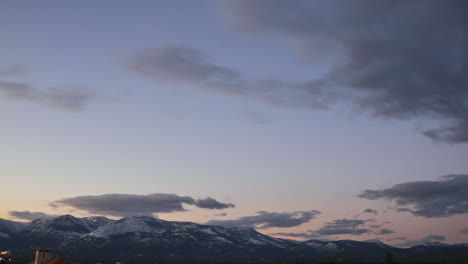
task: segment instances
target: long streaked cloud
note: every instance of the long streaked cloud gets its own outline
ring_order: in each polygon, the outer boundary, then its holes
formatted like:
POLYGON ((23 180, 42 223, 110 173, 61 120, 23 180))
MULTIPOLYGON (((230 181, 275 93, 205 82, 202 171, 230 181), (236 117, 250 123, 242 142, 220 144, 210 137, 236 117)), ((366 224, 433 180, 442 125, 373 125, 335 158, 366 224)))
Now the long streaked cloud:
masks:
POLYGON ((400 243, 394 244, 394 246, 401 247, 411 247, 424 244, 427 243, 436 242, 445 241, 445 236, 439 235, 431 235, 415 240, 409 240, 404 237, 398 238, 395 240, 405 241, 400 243))
POLYGON ((32 102, 41 105, 72 111, 82 110, 95 96, 94 94, 86 89, 79 87, 66 86, 58 87, 50 87, 46 89, 39 89, 28 84, 19 82, 0 81, 0 96, 7 99, 14 100, 32 102))
POLYGON ((374 234, 380 235, 384 235, 391 234, 395 233, 395 231, 387 228, 383 228, 379 230, 374 234))
POLYGON ((212 58, 197 49, 191 47, 174 45, 172 46, 164 46, 143 50, 130 57, 125 63, 124 67, 128 71, 158 83, 172 83, 194 87, 220 93, 239 96, 250 99, 262 101, 271 104, 292 107, 300 107, 312 109, 324 109, 332 102, 336 100, 336 95, 330 92, 323 92, 323 84, 316 81, 298 81, 274 78, 264 79, 250 76, 239 71, 214 62, 212 58))
POLYGON ((438 217, 448 217, 453 215, 464 214, 468 213, 468 175, 451 175, 443 176, 437 181, 419 181, 403 183, 394 185, 390 188, 373 190, 366 190, 357 196, 369 200, 374 200, 383 199, 393 201, 398 205, 403 207, 398 211, 408 211, 415 215, 429 218, 438 217))
POLYGON ((270 234, 276 236, 282 236, 298 238, 310 239, 327 240, 332 236, 345 235, 362 235, 366 234, 385 235, 395 233, 394 231, 389 229, 385 228, 380 229, 382 225, 367 225, 370 223, 376 221, 373 219, 368 219, 364 220, 360 219, 337 219, 326 223, 320 228, 316 230, 309 230, 301 232, 279 232, 270 234))
POLYGON ((371 230, 362 226, 368 222, 368 220, 354 219, 337 219, 327 223, 321 228, 315 231, 316 234, 324 236, 337 235, 346 235, 344 234, 353 235, 360 235, 373 232, 371 230))
POLYGON ((204 224, 211 225, 234 226, 244 226, 253 227, 259 229, 263 229, 275 227, 293 227, 301 225, 308 222, 316 217, 320 212, 316 210, 312 210, 308 211, 282 212, 271 212, 261 211, 256 214, 257 215, 240 217, 236 219, 224 220, 210 220, 204 224))
POLYGON ((12 217, 18 219, 32 221, 37 219, 44 218, 54 217, 56 215, 51 215, 41 212, 35 212, 29 211, 25 210, 27 211, 9 211, 8 214, 12 217))
POLYGON ((183 205, 191 205, 199 208, 208 209, 223 209, 236 207, 231 203, 222 203, 210 197, 202 199, 195 199, 189 196, 179 196, 175 194, 157 193, 145 195, 127 194, 108 194, 89 196, 80 196, 63 199, 51 203, 52 207, 67 206, 93 214, 103 215, 124 216, 151 215, 159 213, 166 213, 177 212, 186 210, 183 205))
POLYGON ((210 197, 206 197, 208 198, 199 199, 195 200, 194 205, 198 207, 198 208, 213 209, 222 209, 231 208, 235 207, 235 205, 231 203, 223 203, 216 200, 210 197))
MULTIPOLYGON (((468 141, 468 39, 468 18, 465 11, 468 7, 468 2, 463 0, 443 1, 396 1, 392 0, 376 1, 362 0, 345 2, 337 0, 311 1, 266 0, 264 1, 217 1, 219 8, 226 19, 243 30, 256 36, 267 36, 273 38, 276 43, 294 44, 300 57, 321 65, 331 65, 328 73, 321 77, 317 83, 326 84, 330 87, 339 87, 348 92, 356 106, 369 112, 376 117, 403 119, 435 120, 438 127, 427 127, 423 134, 435 140, 459 143, 468 141)), ((304 104, 298 101, 298 105, 304 104)))
POLYGON ((28 72, 28 68, 26 66, 18 64, 14 64, 6 67, 1 67, 0 70, 0 76, 11 76, 23 74, 28 72))
POLYGON ((330 239, 326 236, 323 236, 316 233, 315 231, 311 230, 306 230, 308 231, 300 232, 283 232, 271 233, 268 235, 275 236, 279 236, 296 238, 309 239, 313 239, 325 241, 329 240, 330 239))

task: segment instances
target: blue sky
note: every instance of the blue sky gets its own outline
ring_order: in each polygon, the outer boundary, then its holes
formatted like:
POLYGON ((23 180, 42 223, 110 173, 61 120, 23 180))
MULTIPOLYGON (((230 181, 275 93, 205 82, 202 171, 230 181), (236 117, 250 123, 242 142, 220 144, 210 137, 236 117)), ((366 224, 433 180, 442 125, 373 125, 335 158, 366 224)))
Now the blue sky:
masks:
MULTIPOLYGON (((248 10, 246 2, 178 1, 141 1, 134 3, 123 1, 29 1, 3 1, 0 5, 0 57, 0 115, 2 136, 0 140, 0 176, 9 187, 0 194, 1 203, 6 205, 0 211, 0 217, 14 219, 10 211, 43 212, 49 214, 71 213, 81 217, 92 212, 71 206, 56 208, 49 206, 51 202, 74 197, 113 194, 143 195, 161 193, 214 198, 218 201, 236 204, 235 208, 208 210, 185 203, 186 212, 154 213, 163 219, 201 222, 235 219, 253 215, 260 211, 284 213, 318 210, 322 213, 298 226, 263 228, 263 233, 316 231, 336 219, 374 219, 395 232, 379 236, 376 229, 363 234, 336 234, 333 238, 350 238, 360 240, 381 237, 392 243, 392 238, 404 236, 414 240, 433 234, 441 235, 450 243, 467 241, 466 234, 459 233, 468 219, 465 212, 423 216, 408 212, 396 212, 395 197, 382 196, 375 200, 356 197, 365 190, 389 189, 396 184, 426 181, 441 182, 440 176, 453 174, 468 175, 468 140, 425 136, 420 133, 430 128, 443 127, 444 121, 466 122, 466 113, 458 114, 450 107, 407 107, 396 114, 382 113, 376 117, 372 111, 383 111, 374 101, 370 108, 361 107, 349 98, 356 95, 371 96, 375 92, 394 88, 374 84, 347 90, 345 81, 320 88, 324 94, 345 92, 320 109, 311 105, 322 94, 305 94, 301 87, 310 80, 319 80, 334 70, 334 65, 343 63, 340 56, 357 47, 359 41, 380 38, 380 34, 362 37, 338 18, 331 27, 324 19, 300 20, 317 13, 298 12, 301 2, 290 4, 283 1, 259 1, 248 10), (26 93, 15 97, 11 83, 29 85, 26 93), (172 66, 173 53, 188 60, 187 64, 172 66), (379 211, 378 215, 361 213, 368 207, 379 211), (263 80, 274 81, 273 86, 262 86, 263 80), (136 61, 138 68, 129 69, 129 61, 136 61), (57 89, 64 97, 57 98, 51 87, 57 89), (76 93, 86 96, 82 101, 76 101, 76 93), (325 30, 320 31, 315 24, 321 21, 325 30), (279 82, 284 85, 275 90, 279 82)), ((467 69, 463 68, 452 75, 442 72, 437 78, 425 71, 418 76, 436 84, 426 94, 442 94, 441 102, 455 94, 466 104, 466 82, 456 76, 467 69), (453 89, 435 86, 442 77, 450 78, 453 89)), ((429 26, 436 3, 428 1, 422 9, 415 9, 416 26, 429 26)), ((409 84, 407 97, 394 93, 388 99, 416 105, 409 84)), ((342 7, 317 2, 313 5, 338 14, 342 7)), ((406 18, 398 9, 390 9, 394 14, 388 20, 404 23, 406 18)), ((456 39, 439 45, 462 47, 464 41, 456 39)), ((440 52, 431 62, 444 61, 450 54, 440 52)), ((459 21, 455 20, 437 32, 446 32, 459 21)), ((365 2, 359 0, 351 10, 360 11, 365 2)), ((416 207, 421 204, 416 200, 404 206, 416 207)), ((457 60, 448 58, 448 64, 457 66, 457 60)), ((340 77, 347 78, 346 71, 339 70, 340 77)), ((403 30, 388 35, 409 33, 403 30)), ((375 78, 384 78, 375 72, 375 78)))

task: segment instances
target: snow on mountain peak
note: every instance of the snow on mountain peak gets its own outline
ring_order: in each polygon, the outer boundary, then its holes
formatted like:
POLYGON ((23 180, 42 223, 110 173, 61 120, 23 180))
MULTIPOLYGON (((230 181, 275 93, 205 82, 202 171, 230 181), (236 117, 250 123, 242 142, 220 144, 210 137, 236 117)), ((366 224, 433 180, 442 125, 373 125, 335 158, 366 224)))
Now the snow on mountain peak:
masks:
POLYGON ((165 221, 157 219, 152 217, 138 216, 131 216, 127 217, 114 221, 107 224, 98 228, 89 234, 89 236, 106 238, 110 236, 136 232, 145 233, 160 233, 165 225, 165 221))
POLYGON ((27 224, 23 223, 17 222, 1 219, 0 220, 0 233, 6 234, 1 237, 7 238, 6 237, 6 235, 9 235, 20 232, 25 226, 27 224))

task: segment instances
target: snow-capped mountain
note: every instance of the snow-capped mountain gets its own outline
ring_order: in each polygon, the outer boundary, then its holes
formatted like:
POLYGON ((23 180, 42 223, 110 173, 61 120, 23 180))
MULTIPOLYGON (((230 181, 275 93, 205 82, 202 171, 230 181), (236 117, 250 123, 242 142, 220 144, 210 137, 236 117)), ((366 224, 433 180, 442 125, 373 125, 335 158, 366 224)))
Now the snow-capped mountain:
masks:
POLYGON ((379 240, 356 241, 352 240, 325 241, 315 240, 309 240, 304 242, 305 245, 312 247, 318 250, 325 251, 333 251, 356 250, 361 250, 380 249, 391 248, 391 246, 387 245, 379 240))
POLYGON ((327 243, 327 242, 319 240, 311 239, 313 240, 310 240, 303 242, 305 245, 310 247, 317 248, 322 248, 325 243, 327 243))
POLYGON ((369 239, 371 240, 366 240, 362 242, 370 243, 374 244, 381 248, 387 248, 392 247, 388 245, 377 239, 369 239))
POLYGON ((18 234, 21 237, 39 239, 62 241, 77 238, 82 235, 87 234, 112 221, 112 220, 102 217, 95 217, 79 218, 69 215, 64 215, 62 216, 47 218, 37 219, 26 225, 18 234))
POLYGON ((390 251, 397 257, 412 261, 437 254, 449 257, 463 257, 468 244, 449 245, 440 243, 431 243, 407 249, 394 248, 378 240, 359 241, 347 240, 330 241, 312 240, 301 242, 275 238, 262 234, 251 228, 204 225, 188 222, 175 222, 142 216, 125 217, 119 220, 113 220, 103 217, 95 217, 77 218, 69 215, 35 220, 29 223, 20 223, 0 219, 0 247, 26 253, 25 258, 29 258, 28 252, 33 248, 42 247, 52 248, 56 253, 78 260, 135 260, 142 261, 165 260, 182 261, 186 260, 199 261, 209 260, 216 261, 252 261, 297 259, 312 260, 332 260, 338 258, 353 261, 380 261, 390 251), (426 254, 419 254, 422 250, 426 254))
POLYGON ((271 255, 276 253, 287 254, 289 250, 297 246, 297 242, 279 239, 264 235, 251 228, 213 226, 203 225, 187 222, 171 222, 149 217, 140 216, 138 217, 128 217, 112 222, 76 239, 65 241, 61 246, 74 253, 84 250, 93 254, 102 254, 116 248, 125 248, 125 251, 120 252, 122 258, 130 256, 151 256, 155 254, 155 249, 160 255, 169 256, 174 259, 182 259, 190 256, 191 259, 210 257, 223 258, 228 256, 232 259, 236 256, 254 255, 259 252, 269 251, 271 255))
POLYGON ((80 238, 80 240, 87 240, 95 238, 107 239, 109 241, 113 241, 120 236, 125 236, 128 238, 133 238, 136 243, 143 241, 146 243, 151 238, 168 242, 173 241, 186 241, 201 242, 233 245, 251 247, 252 245, 261 246, 272 246, 282 248, 289 246, 292 242, 270 237, 257 232, 253 228, 235 227, 209 226, 186 222, 171 222, 158 219, 151 217, 140 216, 138 217, 128 217, 121 219, 100 227, 94 231, 80 238), (144 239, 139 239, 143 236, 147 237, 144 239))
POLYGON ((423 244, 420 246, 431 247, 440 247, 449 246, 451 245, 439 242, 427 242, 423 244))
POLYGON ((2 219, 0 219, 0 238, 7 239, 21 231, 24 228, 25 224, 23 223, 16 222, 2 219))

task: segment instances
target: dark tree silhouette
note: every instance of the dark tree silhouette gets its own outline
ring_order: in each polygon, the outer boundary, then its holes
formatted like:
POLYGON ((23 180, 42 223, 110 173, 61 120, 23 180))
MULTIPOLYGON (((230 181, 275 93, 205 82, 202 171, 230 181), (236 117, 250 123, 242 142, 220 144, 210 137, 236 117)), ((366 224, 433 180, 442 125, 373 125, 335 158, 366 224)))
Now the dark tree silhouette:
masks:
POLYGON ((386 264, 394 264, 393 260, 393 256, 392 256, 391 252, 388 252, 386 256, 385 263, 386 264))

